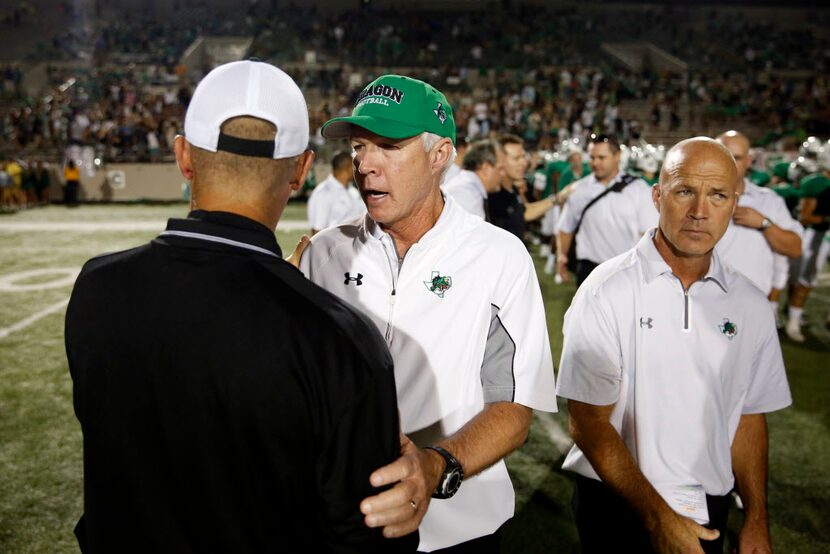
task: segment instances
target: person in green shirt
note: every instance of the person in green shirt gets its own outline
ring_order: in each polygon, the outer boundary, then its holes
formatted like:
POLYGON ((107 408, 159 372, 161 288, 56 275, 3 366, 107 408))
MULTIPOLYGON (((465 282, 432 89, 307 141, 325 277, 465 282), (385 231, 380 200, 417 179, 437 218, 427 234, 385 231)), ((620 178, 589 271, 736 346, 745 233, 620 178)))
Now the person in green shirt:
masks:
MULTIPOLYGON (((818 276, 827 258, 827 246, 824 242, 824 238, 830 228, 830 150, 823 150, 818 157, 818 170, 801 178, 799 182, 799 195, 798 218, 805 228, 802 256, 793 262, 789 295, 788 321, 785 330, 788 337, 795 342, 804 342, 805 338, 801 331, 803 310, 811 291, 816 285, 818 276)), ((816 162, 806 158, 799 158, 795 166, 812 167, 816 162)), ((791 166, 791 173, 795 173, 795 168, 791 166)))
POLYGON ((765 171, 760 170, 755 168, 751 168, 749 172, 748 178, 755 184, 762 187, 767 185, 771 180, 770 174, 765 171))
POLYGON ((788 170, 790 165, 790 161, 783 160, 774 164, 772 169, 771 178, 771 184, 775 185, 776 184, 789 182, 788 175, 788 170))
POLYGON ((568 166, 565 168, 560 177, 558 190, 562 190, 563 188, 589 174, 591 171, 589 164, 583 162, 583 153, 579 150, 574 150, 569 153, 567 158, 568 166))
POLYGON ((560 178, 563 172, 568 166, 568 162, 562 154, 557 152, 553 154, 553 156, 551 160, 547 162, 543 170, 546 180, 545 186, 542 193, 541 197, 544 198, 557 191, 560 178))

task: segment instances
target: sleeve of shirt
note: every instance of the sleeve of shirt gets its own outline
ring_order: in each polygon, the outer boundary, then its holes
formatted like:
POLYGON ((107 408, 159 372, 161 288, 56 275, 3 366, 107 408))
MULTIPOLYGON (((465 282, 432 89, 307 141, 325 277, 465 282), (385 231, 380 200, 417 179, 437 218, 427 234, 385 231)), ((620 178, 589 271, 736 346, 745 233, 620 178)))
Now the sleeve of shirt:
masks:
POLYGON ((328 216, 325 204, 321 198, 321 192, 315 189, 310 196, 307 205, 307 211, 310 228, 318 231, 328 227, 328 216))
POLYGON ((484 213, 484 201, 483 197, 470 187, 457 185, 448 187, 447 191, 458 204, 463 207, 466 211, 485 220, 484 213))
POLYGON ((780 342, 772 313, 768 311, 758 315, 758 319, 762 320, 763 332, 753 360, 754 371, 747 392, 742 410, 743 414, 765 413, 779 410, 788 406, 792 403, 790 390, 780 347, 780 342))
POLYGON ((601 296, 603 290, 592 290, 585 286, 578 290, 565 316, 563 330, 564 339, 558 377, 558 396, 599 406, 614 404, 619 398, 622 375, 621 349, 619 341, 619 333, 601 296))
POLYGON ((568 199, 563 206, 558 223, 558 230, 562 232, 572 234, 576 228, 580 215, 581 217, 582 208, 578 193, 575 191, 568 199))
MULTIPOLYGON (((319 521, 326 552, 340 553, 383 552, 414 552, 418 544, 418 532, 402 538, 391 540, 384 537, 381 528, 367 528, 359 508, 361 500, 389 488, 375 489, 369 482, 369 475, 375 470, 397 459, 400 451, 399 426, 395 385, 391 357, 386 367, 376 367, 370 370, 362 369, 369 362, 358 353, 355 345, 342 346, 348 341, 338 336, 335 344, 331 345, 323 359, 338 369, 335 376, 324 383, 326 399, 320 410, 319 419, 330 421, 325 430, 319 433, 321 441, 316 470, 317 478, 317 493, 321 498, 319 514, 307 514, 319 521), (353 380, 346 377, 351 374, 357 376, 353 380)), ((369 340, 360 348, 385 348, 379 335, 375 340, 369 340)))
POLYGON ((541 411, 557 412, 555 392, 554 370, 542 296, 531 258, 516 242, 525 261, 517 259, 515 263, 506 263, 505 267, 514 267, 518 269, 503 272, 506 294, 497 296, 491 305, 491 323, 481 373, 485 402, 512 401, 541 411))

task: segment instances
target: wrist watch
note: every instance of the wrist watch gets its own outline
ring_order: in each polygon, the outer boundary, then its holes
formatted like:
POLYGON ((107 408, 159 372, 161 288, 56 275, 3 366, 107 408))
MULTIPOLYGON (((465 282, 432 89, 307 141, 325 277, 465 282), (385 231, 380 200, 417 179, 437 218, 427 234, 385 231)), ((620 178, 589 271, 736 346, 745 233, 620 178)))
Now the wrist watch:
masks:
POLYGON ((759 228, 759 230, 763 232, 764 231, 773 225, 773 222, 768 218, 764 217, 759 228))
POLYGON ((432 498, 441 499, 447 499, 452 497, 459 489, 464 476, 462 466, 455 457, 442 447, 438 446, 428 446, 424 448, 437 452, 445 461, 445 467, 436 489, 432 494, 432 498))

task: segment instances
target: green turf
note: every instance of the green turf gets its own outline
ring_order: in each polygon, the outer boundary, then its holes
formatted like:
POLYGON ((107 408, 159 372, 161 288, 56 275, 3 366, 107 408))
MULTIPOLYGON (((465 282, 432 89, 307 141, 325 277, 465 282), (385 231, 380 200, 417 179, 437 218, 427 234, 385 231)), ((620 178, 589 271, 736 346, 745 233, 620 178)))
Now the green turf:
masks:
MULTIPOLYGON (((71 388, 63 347, 63 308, 28 327, 0 339, 0 553, 78 552, 72 529, 82 510, 82 454, 80 429, 72 411, 71 388)), ((830 464, 826 463, 830 454, 830 337, 823 323, 830 307, 828 286, 817 288, 806 313, 808 342, 801 346, 782 339, 795 406, 770 416, 770 506, 774 550, 784 553, 830 553, 830 464)), ((560 469, 563 453, 555 448, 543 427, 535 421, 527 444, 507 459, 516 489, 516 516, 505 526, 504 552, 537 553, 567 553, 579 551, 570 510, 571 477, 560 469)), ((91 256, 141 244, 155 235, 155 231, 93 232, 61 231, 0 231, 0 277, 24 270, 47 268, 79 268, 91 256)), ((57 206, 0 216, 0 224, 87 221, 159 221, 187 214, 186 204, 83 206, 72 210, 57 206)), ((0 291, 0 330, 68 298, 71 287, 35 291, 0 291)), ((554 284, 552 278, 543 274, 538 266, 548 317, 548 329, 556 360, 561 349, 561 322, 574 286, 554 284)), ((292 249, 302 231, 276 234, 283 251, 292 249)), ((305 220, 305 205, 290 204, 283 219, 305 220)), ((733 541, 740 526, 740 513, 733 511, 729 536, 733 541)), ((553 420, 566 429, 565 403, 560 403, 561 412, 553 420)), ((39 277, 16 282, 20 285, 45 281, 39 277)))

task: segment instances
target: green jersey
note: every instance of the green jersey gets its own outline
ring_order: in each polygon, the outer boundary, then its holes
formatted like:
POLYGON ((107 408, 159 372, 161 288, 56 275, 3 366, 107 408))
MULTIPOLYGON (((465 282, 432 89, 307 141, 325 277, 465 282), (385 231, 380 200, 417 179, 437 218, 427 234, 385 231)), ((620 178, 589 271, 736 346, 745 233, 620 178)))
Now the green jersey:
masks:
POLYGON ((757 185, 762 187, 767 185, 771 181, 771 177, 768 172, 751 169, 749 176, 750 181, 757 185))
POLYGON ((563 172, 560 178, 559 185, 559 190, 560 190, 569 184, 577 180, 590 174, 591 170, 589 165, 583 162, 582 171, 582 176, 576 178, 570 166, 563 172))
POLYGON ((799 203, 800 197, 799 189, 791 184, 784 182, 771 187, 773 191, 783 198, 787 207, 791 214, 794 214, 799 203))
POLYGON ((789 162, 785 161, 780 161, 774 165, 772 171, 772 175, 784 181, 788 181, 788 174, 789 162))
POLYGON ((802 198, 816 198, 822 194, 827 188, 830 188, 830 180, 822 173, 816 173, 807 176, 802 179, 800 184, 799 193, 802 198))
MULTIPOLYGON (((566 160, 556 160, 547 163, 543 171, 546 178, 546 183, 542 194, 542 198, 546 198, 551 195, 553 191, 554 181, 556 176, 561 176, 563 171, 570 166, 566 160)), ((561 183, 558 188, 561 189, 561 183)))

